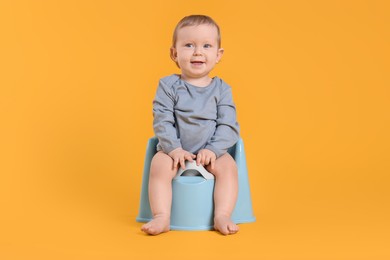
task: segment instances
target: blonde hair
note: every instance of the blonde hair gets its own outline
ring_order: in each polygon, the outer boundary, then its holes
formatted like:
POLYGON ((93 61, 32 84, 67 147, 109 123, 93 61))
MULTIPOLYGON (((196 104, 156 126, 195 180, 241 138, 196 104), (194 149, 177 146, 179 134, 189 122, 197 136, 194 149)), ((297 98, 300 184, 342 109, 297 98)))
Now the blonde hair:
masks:
POLYGON ((216 27, 218 36, 217 35, 218 47, 219 49, 221 45, 221 38, 220 29, 218 25, 211 17, 204 15, 191 15, 183 18, 182 18, 176 26, 173 35, 172 43, 172 47, 175 47, 177 38, 177 34, 178 30, 184 27, 191 26, 195 26, 205 24, 211 25, 216 27))

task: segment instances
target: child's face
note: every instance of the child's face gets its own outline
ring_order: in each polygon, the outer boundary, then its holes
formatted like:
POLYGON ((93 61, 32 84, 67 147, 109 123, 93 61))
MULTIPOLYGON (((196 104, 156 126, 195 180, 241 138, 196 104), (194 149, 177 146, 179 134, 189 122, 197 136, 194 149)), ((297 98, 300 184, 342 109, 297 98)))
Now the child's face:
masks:
POLYGON ((224 50, 218 47, 218 34, 217 29, 215 26, 204 24, 195 26, 189 26, 179 29, 177 33, 176 46, 171 48, 171 57, 179 66, 182 73, 182 77, 191 79, 207 77, 209 73, 219 61, 221 58, 224 50))

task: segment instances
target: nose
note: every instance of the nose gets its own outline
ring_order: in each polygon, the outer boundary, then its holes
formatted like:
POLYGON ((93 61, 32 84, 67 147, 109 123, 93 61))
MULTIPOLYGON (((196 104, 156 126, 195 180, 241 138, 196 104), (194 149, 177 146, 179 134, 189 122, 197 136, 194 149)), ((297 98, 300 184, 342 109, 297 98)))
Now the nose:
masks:
POLYGON ((192 55, 197 56, 201 56, 202 55, 201 48, 200 47, 196 47, 194 50, 194 54, 192 55))

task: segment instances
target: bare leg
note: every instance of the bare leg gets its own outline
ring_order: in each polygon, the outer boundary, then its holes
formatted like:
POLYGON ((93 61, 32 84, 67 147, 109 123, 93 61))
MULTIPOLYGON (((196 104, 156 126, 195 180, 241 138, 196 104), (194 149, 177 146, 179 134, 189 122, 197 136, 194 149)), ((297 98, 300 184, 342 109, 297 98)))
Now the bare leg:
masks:
POLYGON ((225 154, 216 160, 214 170, 211 169, 210 165, 206 166, 208 171, 215 175, 216 180, 215 184, 214 197, 215 206, 214 217, 214 228, 224 235, 234 234, 238 232, 239 228, 236 224, 231 221, 231 214, 234 209, 237 198, 238 192, 238 173, 236 164, 233 158, 229 154, 225 154))
POLYGON ((177 171, 172 169, 173 162, 171 157, 162 152, 158 152, 152 159, 149 180, 149 198, 153 219, 142 226, 141 230, 150 235, 157 235, 170 230, 170 218, 172 198, 172 181, 177 171))

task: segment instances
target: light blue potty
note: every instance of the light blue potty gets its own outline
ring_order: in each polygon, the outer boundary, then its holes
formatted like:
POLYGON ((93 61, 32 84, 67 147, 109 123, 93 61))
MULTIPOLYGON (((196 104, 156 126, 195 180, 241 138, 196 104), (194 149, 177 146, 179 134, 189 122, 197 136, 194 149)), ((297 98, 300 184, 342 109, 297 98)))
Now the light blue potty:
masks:
MULTIPOLYGON (((197 166, 195 162, 186 162, 186 170, 179 170, 172 183, 172 194, 171 227, 172 230, 208 230, 213 229, 213 214, 214 208, 213 195, 215 179, 213 175, 205 170, 203 166, 197 166)), ((235 146, 228 151, 235 160, 238 167, 238 177, 239 187, 236 205, 231 217, 233 222, 237 223, 246 223, 255 221, 252 208, 245 153, 242 139, 240 139, 235 146)), ((136 219, 139 222, 147 222, 152 219, 152 215, 149 202, 148 191, 148 187, 150 167, 151 160, 156 152, 156 146, 159 140, 155 137, 150 139, 148 143, 144 167, 139 213, 136 219)))

